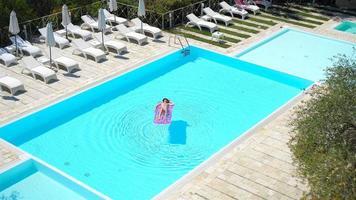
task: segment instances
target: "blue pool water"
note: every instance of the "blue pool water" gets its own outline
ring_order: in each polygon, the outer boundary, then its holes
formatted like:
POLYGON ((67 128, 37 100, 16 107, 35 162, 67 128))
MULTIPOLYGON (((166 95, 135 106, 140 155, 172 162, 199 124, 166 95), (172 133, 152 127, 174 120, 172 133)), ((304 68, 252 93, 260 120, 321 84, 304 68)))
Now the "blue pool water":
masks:
POLYGON ((335 27, 335 29, 341 31, 350 33, 355 34, 356 34, 356 22, 346 21, 339 24, 339 25, 335 27))
POLYGON ((253 63, 303 78, 314 81, 319 81, 325 77, 324 70, 328 67, 332 66, 333 61, 329 59, 338 54, 344 54, 348 56, 351 56, 356 54, 352 48, 356 48, 356 43, 351 43, 327 38, 308 33, 290 29, 285 29, 274 36, 263 41, 237 55, 239 59, 253 63))
POLYGON ((32 160, 28 160, 24 162, 7 171, 0 174, 0 199, 7 200, 15 200, 19 199, 30 200, 46 200, 51 199, 51 200, 74 199, 78 200, 91 199, 103 199, 75 184, 69 180, 59 175, 42 165, 32 160))
POLYGON ((301 93, 303 89, 311 85, 311 81, 292 76, 195 47, 191 47, 191 55, 185 57, 176 52, 82 93, 8 125, 0 128, 0 137, 35 155, 101 192, 115 199, 148 199, 154 196, 205 160, 295 96, 301 93), (164 97, 169 97, 175 104, 171 125, 153 125, 154 106, 164 97))

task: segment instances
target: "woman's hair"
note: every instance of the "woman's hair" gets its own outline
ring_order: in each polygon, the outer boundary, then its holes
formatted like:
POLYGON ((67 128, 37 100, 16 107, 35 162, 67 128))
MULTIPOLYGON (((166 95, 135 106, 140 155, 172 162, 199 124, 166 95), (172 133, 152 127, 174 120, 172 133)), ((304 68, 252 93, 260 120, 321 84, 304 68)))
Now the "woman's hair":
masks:
POLYGON ((170 102, 168 98, 163 98, 162 102, 164 102, 166 99, 168 102, 169 103, 170 102))

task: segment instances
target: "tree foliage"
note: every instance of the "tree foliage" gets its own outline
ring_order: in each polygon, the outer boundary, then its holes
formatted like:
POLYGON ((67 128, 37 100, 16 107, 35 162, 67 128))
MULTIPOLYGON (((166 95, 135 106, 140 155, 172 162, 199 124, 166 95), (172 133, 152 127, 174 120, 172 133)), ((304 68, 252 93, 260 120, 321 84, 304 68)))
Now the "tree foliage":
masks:
POLYGON ((300 174, 306 178, 311 188, 310 194, 313 198, 320 199, 356 199, 356 95, 356 57, 337 56, 333 67, 326 69, 326 79, 322 85, 315 88, 310 92, 310 98, 297 108, 295 118, 291 123, 295 136, 291 139, 290 144, 291 149, 295 157, 295 160, 299 167, 300 174))

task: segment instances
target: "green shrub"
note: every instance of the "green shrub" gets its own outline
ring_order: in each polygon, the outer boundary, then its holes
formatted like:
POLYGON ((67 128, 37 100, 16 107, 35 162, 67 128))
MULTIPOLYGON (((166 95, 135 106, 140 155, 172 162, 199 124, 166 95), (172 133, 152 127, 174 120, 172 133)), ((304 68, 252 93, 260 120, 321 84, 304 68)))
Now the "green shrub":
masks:
POLYGON ((312 89, 310 93, 310 98, 297 108, 295 118, 291 123, 294 135, 289 144, 294 155, 298 168, 299 173, 306 178, 310 186, 310 197, 317 199, 356 199, 356 95, 356 61, 355 57, 338 56, 335 61, 334 66, 326 70, 326 78, 322 85, 312 89))

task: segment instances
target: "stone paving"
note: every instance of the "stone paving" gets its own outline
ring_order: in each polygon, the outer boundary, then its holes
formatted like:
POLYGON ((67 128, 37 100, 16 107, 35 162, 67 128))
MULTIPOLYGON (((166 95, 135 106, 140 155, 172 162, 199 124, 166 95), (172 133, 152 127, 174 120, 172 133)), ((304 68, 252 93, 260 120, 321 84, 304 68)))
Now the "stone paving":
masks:
MULTIPOLYGON (((287 123, 292 109, 284 110, 278 117, 272 117, 264 124, 227 149, 208 164, 200 169, 180 180, 158 196, 157 199, 291 199, 298 199, 308 189, 307 185, 296 176, 295 169, 287 143, 291 137, 287 123)), ((1 92, 0 105, 0 125, 25 115, 51 103, 58 101, 87 88, 133 69, 167 53, 176 50, 179 46, 168 46, 167 42, 170 35, 165 32, 165 37, 158 42, 149 40, 149 44, 142 46, 125 42, 130 52, 122 57, 117 57, 112 54, 108 55, 108 60, 99 64, 76 55, 72 55, 72 47, 64 49, 63 54, 79 62, 82 71, 75 72, 75 76, 71 76, 61 71, 57 74, 60 80, 47 85, 41 81, 35 80, 31 77, 20 73, 22 63, 8 68, 0 66, 0 73, 5 73, 22 81, 25 85, 27 91, 14 98, 7 96, 5 92, 1 92)), ((221 48, 197 41, 189 40, 190 43, 226 54, 234 55, 253 44, 269 36, 284 27, 292 25, 280 23, 267 30, 261 32, 252 37, 247 39, 228 49, 221 48)), ((23 153, 0 139, 0 171, 26 157, 23 153)), ((306 29, 304 30, 352 42, 356 42, 356 38, 354 35, 331 30, 338 23, 338 19, 332 20, 313 30, 306 29)), ((42 49, 46 49, 45 44, 35 44, 42 49)))
POLYGON ((0 172, 4 169, 8 167, 26 157, 22 152, 14 148, 4 141, 0 139, 0 172))

